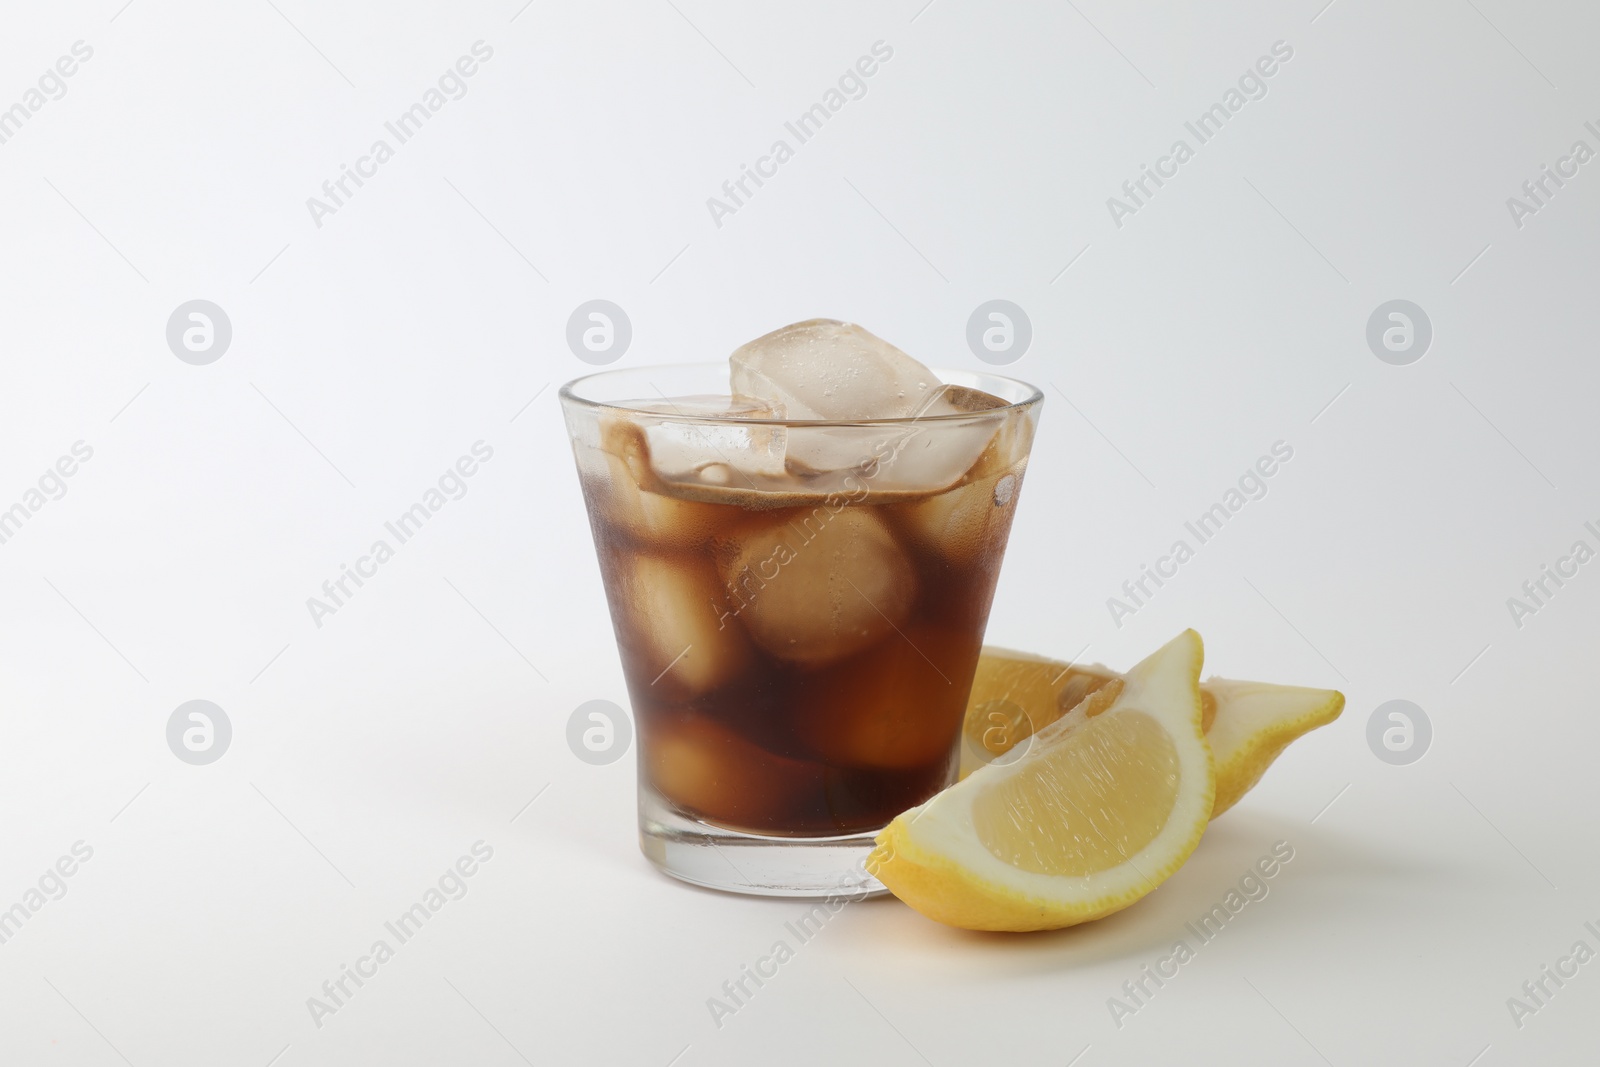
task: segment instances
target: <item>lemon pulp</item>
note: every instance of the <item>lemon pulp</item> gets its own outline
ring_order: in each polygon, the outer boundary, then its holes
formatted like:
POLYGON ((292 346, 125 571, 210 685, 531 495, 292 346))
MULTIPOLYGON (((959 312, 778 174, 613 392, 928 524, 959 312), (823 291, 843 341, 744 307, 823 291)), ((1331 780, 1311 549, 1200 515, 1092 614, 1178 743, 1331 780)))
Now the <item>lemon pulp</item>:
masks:
POLYGON ((1127 708, 1116 715, 1091 718, 1049 752, 978 795, 972 803, 973 828, 980 843, 999 860, 1020 869, 1048 875, 1086 876, 1120 865, 1148 845, 1167 824, 1180 790, 1179 755, 1171 736, 1159 721, 1142 711, 1127 708))

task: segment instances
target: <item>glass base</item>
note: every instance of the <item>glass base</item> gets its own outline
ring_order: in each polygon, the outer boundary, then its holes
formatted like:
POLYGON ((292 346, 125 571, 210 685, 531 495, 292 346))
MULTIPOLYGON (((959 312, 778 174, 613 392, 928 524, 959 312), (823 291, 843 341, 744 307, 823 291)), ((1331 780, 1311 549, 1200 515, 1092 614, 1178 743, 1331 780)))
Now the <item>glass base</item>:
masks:
POLYGON ((711 889, 746 894, 787 897, 859 899, 886 894, 888 889, 865 871, 865 860, 874 848, 875 830, 835 837, 781 837, 752 834, 711 825, 680 811, 642 783, 639 792, 640 851, 661 871, 680 880, 711 889))

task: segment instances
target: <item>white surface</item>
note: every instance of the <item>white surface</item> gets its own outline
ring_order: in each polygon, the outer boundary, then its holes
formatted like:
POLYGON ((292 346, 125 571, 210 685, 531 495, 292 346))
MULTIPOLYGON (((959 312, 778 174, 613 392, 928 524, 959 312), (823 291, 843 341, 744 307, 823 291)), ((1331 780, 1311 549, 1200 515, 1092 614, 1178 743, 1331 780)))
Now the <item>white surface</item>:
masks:
POLYGON ((108 0, 10 11, 0 42, 0 108, 81 38, 95 54, 0 152, 3 386, 0 390, 0 507, 14 502, 78 439, 95 455, 0 551, 0 907, 14 902, 79 839, 94 855, 0 951, 0 1063, 62 1064, 967 1063, 1576 1063, 1593 1057, 1600 962, 1591 962, 1519 1030, 1505 1002, 1600 922, 1593 652, 1600 564, 1589 564, 1518 630, 1505 602, 1600 517, 1595 456, 1594 264, 1600 162, 1590 164, 1519 230, 1504 203, 1596 120, 1595 10, 1576 3, 1114 5, 820 4, 771 15, 702 1, 326 5, 108 0), (1034 347, 1011 368, 1050 397, 989 633, 992 642, 1127 665, 1187 624, 1206 635, 1212 672, 1343 688, 1344 718, 1293 749, 1155 896, 1110 920, 1054 935, 991 938, 939 928, 891 900, 848 906, 720 1029, 705 1002, 786 934, 802 905, 698 893, 653 874, 634 848, 631 760, 590 768, 565 747, 566 716, 584 699, 625 699, 553 387, 587 369, 565 349, 566 316, 596 296, 620 303, 635 327, 624 365, 721 355, 778 324, 819 314, 857 320, 924 360, 981 368, 963 339, 972 308, 1001 296, 1031 315, 1034 347), (1295 456, 1225 530, 1119 630, 1104 603, 1279 439, 1295 456), (1269 889, 1119 1029, 1106 1004, 1280 839, 1296 851, 1269 889), (1106 200, 1280 39, 1295 56, 1137 215, 1113 226, 1106 200), (319 230, 304 203, 481 38, 495 50, 467 87, 319 230), (305 1003, 480 838, 495 856, 343 1009, 316 1028, 305 1003), (495 453, 452 502, 319 629, 304 604, 480 439, 495 453), (738 213, 713 226, 706 201, 881 39, 894 56, 738 213), (162 334, 174 307, 196 297, 220 303, 235 327, 231 350, 209 367, 178 362, 162 334), (1426 308, 1436 337, 1421 363, 1389 367, 1366 349, 1367 315, 1396 296, 1426 308), (1371 710, 1403 696, 1432 717, 1433 750, 1407 768, 1380 763, 1364 742, 1371 710), (195 697, 226 708, 235 738, 219 763, 192 768, 165 747, 168 715, 195 697))

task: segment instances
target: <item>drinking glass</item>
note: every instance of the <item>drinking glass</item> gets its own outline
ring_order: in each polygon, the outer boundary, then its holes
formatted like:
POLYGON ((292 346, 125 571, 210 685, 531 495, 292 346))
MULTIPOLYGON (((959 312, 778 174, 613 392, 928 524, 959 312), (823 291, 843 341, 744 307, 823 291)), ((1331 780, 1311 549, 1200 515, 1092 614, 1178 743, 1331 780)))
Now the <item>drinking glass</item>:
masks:
POLYGON ((1031 385, 986 373, 934 370, 954 403, 947 414, 845 422, 790 421, 728 399, 726 363, 613 370, 570 381, 561 393, 636 728, 639 833, 643 853, 665 873, 692 883, 735 892, 792 896, 852 896, 882 890, 862 864, 883 825, 954 782, 963 716, 1043 396, 1031 385))

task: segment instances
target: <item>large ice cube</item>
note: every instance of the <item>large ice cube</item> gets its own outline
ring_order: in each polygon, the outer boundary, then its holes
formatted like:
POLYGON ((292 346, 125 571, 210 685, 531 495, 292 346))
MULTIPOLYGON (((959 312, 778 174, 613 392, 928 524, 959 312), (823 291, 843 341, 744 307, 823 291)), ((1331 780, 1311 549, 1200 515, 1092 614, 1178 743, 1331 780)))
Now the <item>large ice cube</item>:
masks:
POLYGON ((755 527, 733 541, 719 564, 729 603, 756 643, 773 655, 792 662, 819 665, 842 659, 884 638, 905 621, 916 598, 916 574, 891 533, 869 507, 832 507, 820 501, 815 508, 780 511, 771 525, 755 527))
POLYGON ((732 389, 735 393, 758 398, 783 408, 790 419, 843 420, 908 417, 916 413, 940 383, 930 370, 897 348, 856 325, 828 319, 813 319, 788 325, 738 347, 730 357, 732 389))
POLYGON ((710 566, 688 557, 670 559, 640 554, 625 554, 617 563, 623 569, 616 586, 622 601, 619 614, 619 641, 631 683, 648 685, 668 698, 688 699, 733 680, 750 663, 751 651, 741 628, 728 616, 722 591, 710 566))
POLYGON ((782 408, 791 419, 843 422, 891 419, 912 420, 890 425, 790 426, 783 448, 789 473, 812 477, 830 472, 862 471, 879 490, 930 490, 952 485, 974 464, 998 428, 999 420, 979 414, 1005 404, 981 391, 943 384, 931 370, 887 342, 852 324, 820 319, 789 325, 738 348, 730 358, 732 389, 782 408), (941 419, 934 416, 973 414, 972 419, 941 419))

